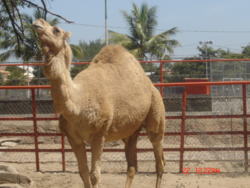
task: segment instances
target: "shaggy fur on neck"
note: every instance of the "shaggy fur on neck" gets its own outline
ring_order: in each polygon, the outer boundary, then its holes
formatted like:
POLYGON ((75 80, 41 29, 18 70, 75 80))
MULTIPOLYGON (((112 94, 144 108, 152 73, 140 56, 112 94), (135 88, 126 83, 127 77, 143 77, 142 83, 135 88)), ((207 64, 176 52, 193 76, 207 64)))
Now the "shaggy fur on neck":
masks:
POLYGON ((43 71, 44 74, 47 78, 52 79, 56 79, 64 77, 64 74, 70 74, 70 69, 72 54, 70 47, 65 41, 62 49, 58 52, 53 52, 47 45, 43 45, 43 53, 45 54, 46 58, 45 64, 43 71))

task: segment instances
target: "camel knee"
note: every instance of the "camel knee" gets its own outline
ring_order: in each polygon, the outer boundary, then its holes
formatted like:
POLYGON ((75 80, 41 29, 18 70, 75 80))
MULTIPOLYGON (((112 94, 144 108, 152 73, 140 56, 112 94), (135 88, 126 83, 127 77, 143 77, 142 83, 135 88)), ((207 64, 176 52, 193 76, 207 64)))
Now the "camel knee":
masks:
POLYGON ((134 178, 135 172, 135 168, 133 167, 129 167, 127 171, 127 176, 130 178, 134 178))
POLYGON ((155 132, 147 132, 148 137, 151 143, 157 147, 157 145, 162 144, 163 144, 164 132, 163 133, 155 132))
POLYGON ((156 164, 156 169, 157 175, 162 175, 164 171, 165 163, 166 163, 165 160, 161 161, 160 163, 156 164))
POLYGON ((92 172, 90 175, 90 179, 93 186, 95 186, 99 183, 100 179, 100 173, 99 173, 95 171, 96 172, 92 172))

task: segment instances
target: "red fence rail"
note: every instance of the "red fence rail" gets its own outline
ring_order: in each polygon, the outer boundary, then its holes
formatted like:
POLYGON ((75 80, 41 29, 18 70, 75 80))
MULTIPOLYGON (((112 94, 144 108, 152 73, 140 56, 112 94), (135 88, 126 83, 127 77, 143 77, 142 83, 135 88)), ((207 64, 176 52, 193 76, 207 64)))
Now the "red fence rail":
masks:
MULTIPOLYGON (((164 148, 164 151, 176 151, 180 152, 179 172, 182 172, 183 166, 183 156, 184 152, 189 151, 233 151, 244 151, 244 163, 245 171, 248 172, 248 151, 250 151, 250 147, 248 147, 247 138, 249 134, 250 136, 250 131, 247 131, 247 120, 250 116, 250 114, 247 114, 246 85, 250 85, 250 81, 242 81, 220 82, 210 82, 168 83, 163 83, 163 63, 174 62, 202 62, 205 60, 188 60, 184 61, 173 60, 169 60, 165 61, 143 61, 140 63, 160 63, 160 83, 154 84, 156 87, 160 87, 160 92, 163 97, 163 87, 183 86, 218 85, 242 85, 242 97, 243 113, 239 115, 216 115, 216 118, 242 118, 243 120, 243 131, 214 131, 206 132, 206 135, 226 135, 224 134, 232 135, 236 135, 236 134, 244 136, 244 147, 232 148, 185 148, 184 141, 184 136, 204 134, 200 132, 185 132, 185 123, 186 119, 208 119, 215 118, 213 115, 194 115, 190 116, 186 115, 186 93, 183 94, 182 105, 182 115, 178 116, 166 116, 166 119, 182 119, 181 128, 181 132, 166 132, 164 136, 181 136, 180 148, 164 148)), ((62 153, 62 168, 64 172, 66 170, 65 163, 65 152, 72 152, 72 149, 65 149, 64 136, 59 133, 41 133, 37 132, 37 121, 48 121, 59 120, 57 115, 55 112, 55 117, 37 117, 36 106, 35 89, 50 89, 50 86, 0 86, 0 89, 30 89, 32 94, 32 99, 33 117, 0 117, 0 121, 33 121, 34 133, 0 133, 0 136, 29 136, 34 137, 35 145, 35 149, 0 149, 0 151, 7 152, 30 152, 35 153, 36 159, 36 168, 38 172, 40 170, 39 155, 40 152, 58 152, 62 153), (38 144, 38 137, 44 137, 46 136, 60 136, 62 145, 60 149, 39 149, 38 144)), ((20 66, 43 65, 40 63, 31 64, 0 64, 0 66, 20 66)), ((206 60, 209 61, 250 61, 250 59, 230 59, 232 60, 224 59, 218 60, 206 60)), ((124 149, 104 149, 103 152, 124 152, 124 149)), ((143 152, 154 151, 149 148, 137 148, 136 152, 143 152)), ((140 133, 140 136, 146 136, 146 133, 140 133)), ((74 64, 90 64, 88 63, 71 63, 74 64)))
MULTIPOLYGON (((202 85, 242 85, 243 101, 243 114, 239 115, 219 115, 215 118, 241 118, 244 120, 243 131, 218 131, 206 132, 207 135, 218 135, 227 134, 231 135, 236 134, 240 134, 244 136, 244 147, 232 148, 234 147, 228 148, 185 148, 184 143, 184 137, 190 135, 198 135, 204 133, 198 132, 185 132, 185 119, 210 119, 215 117, 210 115, 194 116, 187 116, 185 112, 186 112, 186 93, 183 94, 182 107, 182 116, 166 116, 166 119, 182 119, 181 128, 181 132, 166 132, 164 136, 181 136, 180 148, 164 148, 164 151, 176 151, 180 152, 180 161, 179 172, 182 172, 183 166, 183 155, 185 151, 233 151, 244 151, 245 171, 248 171, 248 152, 250 148, 247 143, 247 136, 250 135, 250 131, 247 131, 247 123, 246 118, 250 117, 250 114, 247 114, 246 95, 246 85, 250 85, 250 81, 235 81, 231 82, 220 82, 180 83, 163 83, 155 84, 156 87, 163 87, 180 86, 195 85, 193 86, 202 85)), ((9 152, 31 152, 35 153, 36 159, 36 168, 38 172, 40 170, 39 161, 39 152, 62 152, 62 168, 65 172, 65 152, 72 152, 72 149, 65 149, 64 142, 64 137, 59 133, 37 133, 37 121, 45 121, 58 120, 57 114, 55 114, 55 117, 42 117, 44 118, 37 117, 36 110, 36 106, 35 89, 49 89, 51 86, 1 86, 0 89, 30 89, 32 94, 32 99, 33 117, 0 117, 0 121, 14 121, 12 120, 21 121, 33 121, 34 133, 0 133, 0 136, 30 136, 34 137, 35 145, 35 149, 0 149, 0 151, 9 152), (61 136, 62 145, 60 149, 39 149, 38 144, 38 137, 43 137, 45 136, 61 136)), ((124 152, 124 149, 104 149, 103 152, 124 152)), ((143 152, 154 151, 149 148, 137 148, 137 152, 143 152)), ((146 136, 146 133, 141 133, 140 136, 146 136)))

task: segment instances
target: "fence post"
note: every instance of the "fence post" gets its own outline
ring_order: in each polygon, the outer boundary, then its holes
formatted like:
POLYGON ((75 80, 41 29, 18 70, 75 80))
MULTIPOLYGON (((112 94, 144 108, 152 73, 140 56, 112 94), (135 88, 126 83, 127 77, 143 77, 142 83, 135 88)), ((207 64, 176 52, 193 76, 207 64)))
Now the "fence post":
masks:
POLYGON ((39 158, 38 143, 37 125, 37 118, 36 105, 35 90, 36 89, 31 89, 32 91, 32 104, 33 120, 34 134, 35 148, 36 164, 36 170, 39 171, 40 169, 39 158))
POLYGON ((244 152, 245 168, 245 172, 248 172, 248 141, 247 136, 248 138, 247 129, 247 119, 246 117, 247 113, 247 109, 246 92, 246 84, 242 84, 242 88, 243 100, 243 120, 244 124, 243 122, 244 138, 244 152))
MULTIPOLYGON (((163 63, 164 62, 160 61, 160 82, 163 83, 163 63)), ((163 98, 163 86, 160 87, 161 91, 161 95, 163 98)))
POLYGON ((182 104, 182 117, 181 132, 181 136, 180 151, 180 159, 179 172, 182 173, 183 169, 183 163, 184 147, 184 141, 185 127, 186 111, 186 93, 183 93, 182 104))

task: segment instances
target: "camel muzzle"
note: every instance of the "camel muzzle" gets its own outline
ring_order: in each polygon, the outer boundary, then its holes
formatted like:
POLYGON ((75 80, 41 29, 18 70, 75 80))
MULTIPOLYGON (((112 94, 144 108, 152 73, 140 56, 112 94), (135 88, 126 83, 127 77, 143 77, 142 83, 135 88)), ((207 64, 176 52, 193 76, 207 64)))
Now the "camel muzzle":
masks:
POLYGON ((33 24, 33 27, 36 32, 39 33, 43 32, 45 29, 45 28, 38 23, 37 22, 36 20, 33 24))

